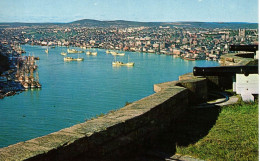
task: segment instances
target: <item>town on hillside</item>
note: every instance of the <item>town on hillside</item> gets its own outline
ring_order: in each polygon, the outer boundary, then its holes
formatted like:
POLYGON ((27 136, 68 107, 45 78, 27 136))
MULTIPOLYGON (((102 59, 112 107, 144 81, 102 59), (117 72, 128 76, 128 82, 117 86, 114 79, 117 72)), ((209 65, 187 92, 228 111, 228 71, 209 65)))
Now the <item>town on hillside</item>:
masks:
MULTIPOLYGON (((99 48, 111 50, 119 50, 137 52, 144 52, 160 54, 165 54, 178 56, 184 59, 193 60, 198 60, 202 59, 218 61, 221 55, 229 53, 229 45, 241 45, 258 44, 258 30, 257 25, 249 28, 243 23, 240 28, 234 28, 232 24, 219 28, 212 27, 208 27, 211 25, 204 25, 205 27, 198 25, 184 25, 176 23, 175 25, 167 25, 167 23, 163 23, 162 26, 145 24, 131 25, 118 25, 116 23, 105 26, 95 26, 73 23, 70 24, 40 24, 0 25, 0 31, 1 35, 0 40, 1 44, 6 45, 19 46, 20 44, 24 44, 48 46, 72 46, 84 48, 99 48)), ((18 53, 23 53, 22 49, 18 48, 18 53)))

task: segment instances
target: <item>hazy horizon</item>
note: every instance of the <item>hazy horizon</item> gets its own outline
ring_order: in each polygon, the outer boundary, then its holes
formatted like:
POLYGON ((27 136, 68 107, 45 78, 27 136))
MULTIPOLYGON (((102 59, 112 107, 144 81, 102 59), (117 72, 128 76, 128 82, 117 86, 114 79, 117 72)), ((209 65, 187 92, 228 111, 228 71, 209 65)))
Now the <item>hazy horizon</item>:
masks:
POLYGON ((222 0, 218 1, 212 0, 163 0, 159 1, 155 0, 124 0, 126 1, 118 0, 58 0, 54 1, 50 0, 1 0, 0 3, 1 8, 0 13, 0 22, 44 23, 67 23, 83 19, 91 19, 103 21, 109 21, 120 20, 144 22, 221 22, 237 22, 258 23, 258 0, 222 0))
POLYGON ((167 21, 143 21, 127 20, 120 20, 122 19, 114 20, 104 20, 90 19, 86 18, 88 19, 80 19, 69 22, 17 22, 19 21, 15 22, 0 22, 1 23, 26 23, 30 24, 37 23, 50 23, 54 24, 56 23, 65 24, 72 23, 78 21, 87 20, 91 20, 104 22, 115 21, 127 21, 132 22, 149 23, 190 23, 188 22, 193 23, 250 23, 248 24, 253 23, 251 24, 255 23, 258 24, 258 22, 213 22, 197 21, 171 21, 173 22, 167 21))

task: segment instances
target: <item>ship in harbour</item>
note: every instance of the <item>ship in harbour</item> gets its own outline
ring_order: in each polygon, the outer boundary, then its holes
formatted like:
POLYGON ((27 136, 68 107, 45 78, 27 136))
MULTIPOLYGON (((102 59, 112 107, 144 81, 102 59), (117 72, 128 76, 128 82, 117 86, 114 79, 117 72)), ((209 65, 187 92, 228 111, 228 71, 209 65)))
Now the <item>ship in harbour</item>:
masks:
POLYGON ((120 61, 116 61, 111 63, 113 64, 111 65, 116 66, 134 66, 134 62, 132 62, 124 63, 120 61))
POLYGON ((83 51, 79 51, 75 49, 67 49, 67 52, 70 53, 83 53, 83 51))
POLYGON ((91 55, 96 56, 97 54, 97 52, 94 52, 88 51, 87 50, 86 55, 91 55))
POLYGON ((112 51, 109 53, 114 56, 124 56, 126 54, 124 53, 119 53, 112 51))
POLYGON ((68 57, 64 57, 64 61, 83 61, 85 59, 83 58, 76 58, 68 57))

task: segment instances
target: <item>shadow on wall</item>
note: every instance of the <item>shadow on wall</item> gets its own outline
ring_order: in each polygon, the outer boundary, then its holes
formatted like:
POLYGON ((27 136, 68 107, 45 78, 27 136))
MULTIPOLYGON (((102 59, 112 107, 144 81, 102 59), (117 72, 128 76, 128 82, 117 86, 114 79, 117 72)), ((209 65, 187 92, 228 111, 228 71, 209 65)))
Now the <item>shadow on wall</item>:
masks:
POLYGON ((196 108, 192 109, 184 114, 184 117, 183 117, 175 122, 175 129, 173 129, 177 132, 175 133, 176 143, 178 146, 188 146, 189 144, 193 144, 195 143, 208 134, 210 130, 215 124, 220 112, 221 112, 221 108, 218 106, 212 106, 214 107, 204 108, 196 108))
POLYGON ((100 160, 110 160, 139 161, 145 161, 149 160, 158 161, 163 161, 168 158, 172 157, 176 152, 176 146, 187 146, 190 144, 194 144, 208 134, 210 130, 215 124, 220 112, 220 107, 216 106, 208 108, 198 108, 190 109, 183 114, 179 119, 173 121, 170 127, 165 131, 161 131, 160 134, 155 135, 151 134, 145 138, 149 138, 145 142, 145 146, 137 143, 132 143, 132 145, 120 149, 120 151, 114 152, 108 157, 106 156, 102 158, 96 157, 98 158, 76 158, 79 160, 91 160, 95 161, 100 160), (127 147, 135 147, 135 149, 129 148, 127 147))
POLYGON ((215 125, 216 121, 218 118, 221 108, 217 106, 213 106, 215 107, 205 108, 197 108, 191 109, 187 111, 178 119, 174 121, 169 129, 169 131, 164 133, 159 136, 158 135, 157 142, 155 142, 149 146, 153 149, 150 149, 146 152, 149 152, 148 159, 150 155, 155 157, 153 158, 158 160, 164 160, 167 158, 169 158, 175 154, 176 150, 176 146, 187 146, 190 144, 194 144, 207 135, 212 127, 215 125))
POLYGON ((168 131, 162 133, 155 139, 156 141, 151 142, 143 152, 144 153, 140 155, 134 160, 146 160, 148 157, 148 160, 159 160, 157 161, 164 160, 173 156, 176 152, 176 146, 187 146, 190 144, 194 144, 207 135, 212 127, 214 126, 219 115, 221 108, 217 106, 207 108, 198 108, 190 109, 183 114, 180 118, 174 121, 168 131), (141 159, 137 158, 141 156, 141 159))

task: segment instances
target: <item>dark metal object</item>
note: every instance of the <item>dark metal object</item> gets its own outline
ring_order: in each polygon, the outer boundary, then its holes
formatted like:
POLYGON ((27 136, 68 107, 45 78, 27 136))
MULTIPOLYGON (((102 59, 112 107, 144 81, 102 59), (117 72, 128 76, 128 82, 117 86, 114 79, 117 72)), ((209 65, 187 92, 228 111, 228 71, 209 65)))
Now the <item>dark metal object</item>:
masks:
POLYGON ((245 74, 243 75, 248 76, 250 74, 258 74, 258 66, 221 66, 219 67, 195 67, 193 68, 193 72, 194 76, 232 76, 236 74, 245 74))
POLYGON ((230 45, 229 48, 230 51, 243 51, 256 52, 258 49, 258 45, 230 45))

